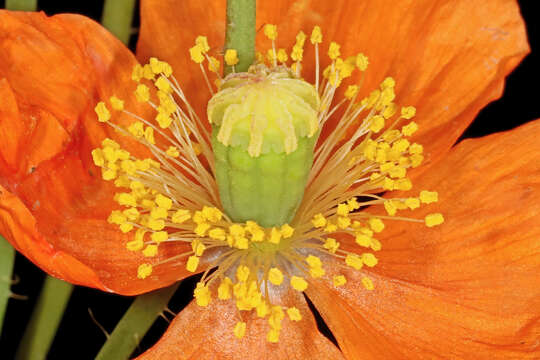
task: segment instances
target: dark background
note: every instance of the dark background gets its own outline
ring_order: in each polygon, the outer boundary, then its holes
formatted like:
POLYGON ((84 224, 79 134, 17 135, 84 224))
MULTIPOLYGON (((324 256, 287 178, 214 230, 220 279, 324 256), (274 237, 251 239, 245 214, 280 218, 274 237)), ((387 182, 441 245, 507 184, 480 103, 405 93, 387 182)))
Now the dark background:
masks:
MULTIPOLYGON (((484 108, 461 138, 477 137, 500 131, 511 129, 526 122, 540 117, 540 98, 538 88, 540 78, 537 69, 540 65, 540 13, 533 11, 535 0, 518 0, 526 23, 532 52, 508 78, 506 87, 503 97, 484 108)), ((49 354, 49 359, 93 359, 101 347, 106 338, 89 314, 90 308, 96 320, 110 333, 131 302, 131 298, 108 294, 95 290, 76 286, 49 354)), ((19 281, 12 287, 12 291, 17 294, 27 296, 27 300, 10 300, 0 341, 0 359, 12 359, 38 296, 45 274, 22 256, 16 255, 14 274, 19 281)), ((75 1, 39 0, 38 7, 49 15, 63 12, 80 13, 99 21, 103 6, 101 0, 75 1)), ((178 312, 189 302, 196 280, 192 278, 184 281, 168 307, 174 312, 178 312)), ((165 319, 158 319, 140 345, 141 349, 136 351, 135 355, 155 343, 166 329, 168 324, 165 319)), ((136 33, 132 36, 130 44, 133 50, 137 37, 136 33)), ((134 28, 138 27, 138 10, 135 15, 134 28)), ((324 329, 324 324, 320 322, 321 330, 331 337, 324 329)), ((4 8, 4 1, 0 1, 0 8, 4 8)))

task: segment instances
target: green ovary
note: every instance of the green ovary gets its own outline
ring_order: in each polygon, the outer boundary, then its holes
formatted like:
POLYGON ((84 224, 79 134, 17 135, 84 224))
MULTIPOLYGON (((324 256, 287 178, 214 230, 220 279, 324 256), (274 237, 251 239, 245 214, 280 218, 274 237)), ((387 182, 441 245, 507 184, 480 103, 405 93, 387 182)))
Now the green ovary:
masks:
POLYGON ((215 170, 221 201, 226 214, 235 222, 255 221, 260 225, 266 227, 278 226, 291 222, 302 199, 306 183, 313 160, 313 150, 318 137, 318 117, 319 98, 313 86, 301 80, 293 78, 288 72, 280 69, 270 70, 255 66, 247 73, 233 74, 226 78, 221 90, 210 101, 208 107, 208 117, 213 126, 212 143, 215 159, 215 170))

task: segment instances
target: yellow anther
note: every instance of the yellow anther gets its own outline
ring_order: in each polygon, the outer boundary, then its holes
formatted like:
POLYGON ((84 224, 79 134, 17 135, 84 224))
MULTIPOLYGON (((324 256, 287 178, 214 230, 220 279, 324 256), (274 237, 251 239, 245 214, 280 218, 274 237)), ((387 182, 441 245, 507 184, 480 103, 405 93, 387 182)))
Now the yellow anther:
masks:
POLYGON ((200 223, 195 227, 194 232, 196 235, 201 237, 205 236, 206 232, 210 229, 211 225, 207 223, 203 222, 201 223, 200 223))
POLYGON ((409 153, 412 154, 422 154, 423 152, 423 146, 419 144, 415 143, 413 143, 409 148, 409 153))
POLYGON ((312 255, 309 255, 305 260, 307 264, 311 267, 321 267, 322 265, 320 258, 312 255))
POLYGON ((142 102, 148 102, 150 98, 150 93, 149 89, 146 85, 142 84, 139 84, 136 89, 135 92, 136 97, 137 101, 142 102))
POLYGON ((412 186, 412 182, 407 178, 402 178, 404 179, 399 179, 394 182, 394 189, 397 190, 406 191, 411 190, 412 186))
POLYGON ((389 103, 384 109, 381 114, 386 119, 388 119, 395 115, 395 114, 397 111, 397 105, 394 103, 389 103))
POLYGON ((416 122, 413 121, 408 124, 402 127, 402 128, 401 132, 406 136, 410 136, 415 132, 418 130, 418 126, 416 122))
POLYGON ((334 287, 339 287, 345 285, 347 281, 345 276, 343 275, 336 275, 334 276, 333 277, 333 283, 334 287))
POLYGON ((300 291, 304 291, 307 289, 308 285, 307 281, 303 278, 298 276, 292 276, 290 282, 291 285, 295 290, 300 291))
POLYGON ((164 220, 160 219, 149 219, 147 224, 149 228, 155 231, 157 231, 161 230, 165 227, 165 223, 164 220))
POLYGON ((152 233, 150 237, 151 237, 151 240, 158 244, 168 240, 168 233, 165 231, 157 231, 153 233, 152 233))
POLYGON ((438 194, 437 192, 433 192, 424 190, 420 192, 420 194, 419 198, 421 202, 427 204, 435 202, 439 201, 438 200, 438 194))
POLYGON ((412 210, 418 208, 420 205, 420 200, 417 198, 407 198, 405 201, 405 205, 410 209, 412 210))
POLYGON ((425 223, 427 227, 433 227, 441 224, 444 222, 444 218, 442 214, 440 213, 434 213, 432 214, 428 214, 425 218, 425 223))
POLYGON ((347 217, 340 216, 337 220, 337 224, 338 228, 343 229, 344 229, 348 228, 351 223, 351 220, 347 217))
POLYGON ((227 277, 225 277, 221 282, 218 288, 218 298, 221 300, 227 300, 231 298, 232 296, 232 288, 233 284, 231 279, 227 277))
POLYGON ((335 240, 337 239, 331 238, 327 238, 323 246, 326 249, 331 253, 335 253, 339 247, 340 245, 340 243, 335 240))
POLYGON ((288 238, 292 237, 292 236, 294 232, 294 228, 288 225, 289 224, 284 224, 283 226, 282 224, 280 231, 284 239, 288 238))
POLYGON ((262 301, 257 305, 256 310, 256 312, 258 317, 263 318, 267 316, 270 312, 270 308, 268 304, 264 301, 262 301))
POLYGON ((247 238, 243 237, 239 237, 235 239, 234 246, 239 249, 248 249, 249 247, 249 241, 247 238))
POLYGON ((147 126, 144 132, 144 137, 147 142, 154 145, 155 143, 154 132, 154 128, 147 126))
POLYGON ((385 123, 384 117, 379 115, 376 115, 372 117, 371 120, 370 130, 374 132, 375 133, 379 132, 384 127, 385 123))
POLYGON ((127 219, 131 221, 135 221, 139 218, 140 214, 138 210, 135 208, 129 208, 131 209, 127 209, 122 212, 126 217, 127 219))
POLYGON ((365 71, 367 68, 369 64, 369 61, 366 55, 360 53, 356 56, 356 60, 355 63, 357 67, 360 71, 365 71))
POLYGON ((345 97, 350 100, 357 94, 359 89, 357 85, 349 85, 347 89, 344 94, 345 97))
POLYGON ((369 247, 371 243, 371 237, 365 234, 359 233, 357 233, 355 237, 355 242, 360 246, 365 247, 369 247))
POLYGON ((105 160, 102 149, 97 148, 97 149, 92 150, 91 154, 92 156, 93 161, 96 166, 101 167, 105 164, 105 160))
POLYGON ((365 265, 369 267, 374 267, 378 262, 377 258, 372 254, 370 253, 363 253, 362 256, 362 260, 365 265))
POLYGON ((143 68, 140 64, 136 64, 133 68, 133 69, 131 77, 132 80, 138 82, 143 78, 143 68))
POLYGON ((172 215, 171 220, 173 223, 180 224, 190 219, 191 217, 190 211, 185 209, 182 209, 178 210, 172 215))
POLYGON ((386 77, 381 84, 381 89, 395 88, 395 80, 391 77, 386 77))
POLYGON ((275 53, 273 49, 268 49, 266 56, 267 59, 270 64, 273 64, 277 59, 276 53, 275 53))
POLYGON ((325 226, 327 222, 326 218, 320 213, 314 216, 312 220, 312 223, 315 228, 321 228, 325 226))
POLYGON ((137 239, 135 239, 126 243, 126 248, 130 251, 139 251, 143 249, 144 245, 144 243, 142 239, 141 240, 137 239))
POLYGON ((310 40, 312 44, 321 43, 322 43, 322 32, 320 27, 319 26, 315 26, 311 34, 310 40))
POLYGON ((140 279, 144 279, 148 277, 152 272, 152 265, 147 263, 146 263, 139 265, 137 272, 137 277, 140 279))
POLYGON ((272 228, 270 238, 267 240, 271 243, 275 244, 279 244, 282 236, 281 232, 276 228, 272 228))
POLYGON ((384 228, 385 226, 382 220, 378 218, 370 218, 368 221, 368 223, 371 229, 372 230, 377 233, 381 232, 384 228))
POLYGON ((128 127, 128 132, 132 134, 134 137, 139 138, 143 137, 144 135, 144 125, 142 122, 138 121, 137 121, 133 123, 128 127))
POLYGON ((210 56, 209 58, 208 67, 209 71, 216 73, 219 73, 220 67, 220 61, 214 57, 210 56))
POLYGON ((168 146, 170 147, 166 150, 166 154, 174 158, 180 157, 179 156, 180 154, 178 148, 174 146, 168 146))
POLYGON ((153 80, 155 76, 154 72, 152 70, 152 66, 151 68, 150 64, 145 64, 143 67, 143 78, 147 79, 148 80, 153 80))
POLYGON ((165 92, 166 93, 172 93, 173 90, 168 80, 164 77, 159 77, 155 82, 155 86, 161 91, 165 92))
POLYGON ((142 252, 145 257, 152 257, 156 256, 158 251, 158 247, 155 245, 147 245, 145 249, 142 252))
POLYGON ((114 199, 116 201, 121 205, 125 206, 129 206, 136 207, 137 205, 136 198, 132 195, 128 193, 119 193, 115 194, 114 199))
POLYGON ((210 48, 208 44, 207 37, 205 36, 197 36, 196 40, 195 41, 196 45, 199 45, 203 53, 209 52, 210 48))
POLYGON ((158 207, 153 207, 150 213, 150 218, 153 219, 165 219, 168 217, 168 213, 166 209, 158 207))
POLYGON ((325 228, 324 227, 324 231, 328 233, 332 233, 336 231, 337 231, 338 228, 337 225, 332 223, 328 222, 325 228))
POLYGON ((395 181, 387 177, 385 177, 382 182, 382 188, 385 190, 394 190, 394 187, 395 181))
POLYGON ((202 63, 204 61, 203 48, 200 44, 196 44, 196 45, 190 48, 189 51, 191 60, 198 64, 202 63))
POLYGON ((277 60, 282 63, 284 63, 288 60, 288 56, 285 50, 281 48, 281 49, 278 50, 277 55, 277 60))
POLYGON ((419 154, 414 154, 410 156, 411 165, 413 168, 417 167, 422 163, 424 158, 423 155, 419 154))
POLYGON ((244 322, 237 322, 234 328, 234 334, 236 338, 240 339, 244 337, 246 332, 246 323, 244 322))
POLYGON ((266 24, 264 27, 264 32, 265 36, 271 40, 276 40, 277 36, 277 26, 272 24, 266 24))
POLYGON ((110 98, 110 102, 111 106, 114 110, 121 111, 124 109, 124 101, 120 99, 115 96, 111 96, 110 98))
POLYGON ((330 59, 335 60, 340 56, 340 45, 335 42, 331 42, 329 48, 328 53, 328 57, 329 55, 330 59))
POLYGON ((349 210, 349 212, 351 212, 360 208, 360 203, 355 199, 357 198, 352 198, 347 201, 347 205, 349 210))
POLYGON ((360 270, 363 266, 364 262, 363 264, 362 258, 361 258, 356 254, 348 254, 346 257, 345 261, 346 265, 347 265, 357 270, 360 270))
POLYGON ((363 277, 361 281, 366 290, 373 290, 374 288, 374 287, 373 283, 371 279, 366 277, 363 277))
POLYGON ((215 228, 211 230, 210 230, 208 234, 210 238, 214 239, 219 240, 225 241, 226 237, 226 234, 224 229, 220 228, 215 228))
MULTIPOLYGON (((294 45, 291 54, 291 59, 295 61, 302 61, 303 57, 303 49, 301 46, 297 45, 294 45)), ((296 64, 294 64, 291 66, 296 66, 296 64)))
POLYGON ((275 268, 271 268, 268 272, 268 280, 274 285, 278 286, 282 284, 284 277, 282 273, 279 269, 274 267, 275 268))
POLYGON ((194 291, 194 296, 196 300, 197 305, 204 307, 208 306, 211 301, 211 294, 209 289, 207 285, 206 287, 202 282, 198 282, 196 288, 194 291))
POLYGON ((397 210, 397 208, 394 202, 390 200, 385 200, 383 204, 385 209, 390 216, 394 216, 396 214, 397 210))
POLYGON ((172 205, 172 200, 169 198, 161 194, 158 194, 155 199, 155 201, 158 206, 167 210, 171 209, 172 205))
POLYGON ((276 343, 279 341, 279 337, 280 331, 275 329, 271 329, 267 334, 267 341, 272 343, 276 343))
POLYGON ((186 266, 186 269, 191 272, 195 272, 196 271, 200 261, 200 258, 196 256, 190 256, 188 259, 186 266))
POLYGON ((227 49, 224 56, 224 59, 227 65, 231 66, 236 65, 239 61, 237 51, 234 49, 227 49))
POLYGON ((95 107, 94 109, 98 117, 98 121, 101 122, 107 122, 111 119, 111 115, 104 102, 100 101, 95 107))
POLYGON ((246 282, 250 274, 250 268, 244 265, 239 265, 236 272, 236 276, 238 280, 238 281, 246 282))
POLYGON ((202 241, 198 239, 196 239, 191 242, 192 249, 196 256, 202 256, 204 252, 206 249, 206 247, 202 241))
POLYGON ((302 317, 298 308, 294 307, 292 307, 287 309, 287 314, 290 320, 295 321, 299 321, 303 318, 302 317))
POLYGON ((131 231, 134 227, 132 223, 125 222, 120 225, 119 228, 120 229, 122 233, 126 233, 131 231))
POLYGON ((223 215, 223 213, 218 209, 214 207, 203 206, 202 213, 204 217, 204 218, 213 223, 217 223, 218 222, 222 219, 223 215))
POLYGON ((388 174, 393 178, 404 178, 406 174, 406 169, 403 167, 397 166, 393 166, 390 170, 389 168, 388 174))
POLYGON ((346 203, 339 203, 337 209, 336 214, 339 216, 347 216, 349 213, 349 208, 346 203))
POLYGON ((407 106, 409 107, 402 107, 401 112, 401 117, 405 119, 410 119, 414 117, 416 113, 416 108, 412 106, 407 106))
POLYGON ((257 51, 255 54, 255 58, 257 63, 261 64, 264 63, 264 56, 261 52, 257 51))

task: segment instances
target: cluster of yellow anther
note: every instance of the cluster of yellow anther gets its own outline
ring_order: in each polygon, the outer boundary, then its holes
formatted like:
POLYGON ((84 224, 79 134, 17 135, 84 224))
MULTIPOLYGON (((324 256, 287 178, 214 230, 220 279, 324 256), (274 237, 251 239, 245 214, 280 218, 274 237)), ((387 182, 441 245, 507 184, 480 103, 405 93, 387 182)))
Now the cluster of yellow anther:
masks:
MULTIPOLYGON (((188 271, 197 272, 203 261, 205 273, 194 291, 195 303, 206 307, 214 301, 234 301, 240 318, 232 330, 237 338, 245 337, 248 325, 242 318, 242 312, 254 312, 268 323, 267 341, 277 342, 285 315, 293 322, 303 318, 298 308, 273 304, 269 297, 273 290, 284 285, 301 292, 307 289, 310 280, 328 276, 324 261, 330 257, 341 259, 348 267, 358 270, 375 266, 378 261, 374 253, 381 249, 381 242, 374 236, 385 229, 385 221, 395 219, 425 223, 429 228, 445 221, 440 213, 429 214, 423 220, 395 216, 398 210, 411 209, 438 201, 438 193, 424 190, 414 197, 386 198, 376 194, 386 191, 410 191, 413 183, 406 177, 408 169, 418 167, 423 160, 423 147, 407 140, 419 127, 412 119, 416 112, 414 107, 398 107, 395 103, 395 81, 391 78, 384 79, 379 88, 357 101, 361 84, 348 86, 342 99, 331 108, 336 89, 358 69, 363 75, 370 62, 364 54, 342 58, 340 45, 332 41, 328 48, 329 63, 319 79, 319 51, 323 38, 321 29, 316 25, 309 39, 315 50, 315 85, 322 101, 318 114, 319 128, 342 107, 340 124, 317 148, 313 167, 303 200, 293 223, 266 229, 252 221, 233 223, 221 210, 212 168, 213 158, 204 124, 187 101, 168 64, 152 57, 148 64, 135 66, 132 78, 138 84, 134 94, 137 101, 149 104, 157 113, 151 121, 124 109, 124 101, 112 95, 108 104, 100 101, 95 108, 99 121, 146 146, 153 155, 143 159, 136 158, 112 139, 106 139, 92 153, 94 163, 101 168, 103 179, 113 181, 120 190, 114 197, 120 208, 112 212, 108 220, 124 233, 133 232, 132 240, 126 243, 127 250, 141 253, 149 260, 138 267, 138 278, 152 276, 153 267, 169 261, 184 262, 188 271), (167 259, 157 256, 160 247, 179 243, 189 244, 190 250, 167 259), (127 127, 113 122, 115 112, 133 119, 127 127), (375 215, 360 208, 381 205, 388 214, 375 215), (342 245, 345 240, 360 246, 357 251, 342 245), (401 127, 396 126, 403 120, 410 121, 401 127)), ((293 75, 300 77, 307 35, 300 31, 291 52, 276 47, 277 27, 268 23, 263 31, 273 44, 266 52, 257 52, 257 61, 273 67, 288 67, 293 75)), ((189 52, 191 59, 199 66, 211 94, 215 91, 202 63, 207 62, 207 68, 214 76, 217 89, 223 81, 220 75, 221 62, 211 55, 206 37, 198 36, 189 52)), ((235 49, 227 49, 223 56, 223 63, 234 68, 239 59, 235 49)), ((331 280, 336 288, 347 283, 345 274, 333 273, 331 280)), ((361 282, 368 291, 375 287, 370 277, 363 276, 361 282)))

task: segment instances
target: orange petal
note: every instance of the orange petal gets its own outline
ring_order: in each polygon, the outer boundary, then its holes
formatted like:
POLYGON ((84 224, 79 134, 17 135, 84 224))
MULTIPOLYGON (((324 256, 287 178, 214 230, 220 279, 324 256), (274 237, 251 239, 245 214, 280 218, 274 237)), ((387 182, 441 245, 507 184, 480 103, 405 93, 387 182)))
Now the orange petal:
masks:
MULTIPOLYGON (((140 154, 141 150, 106 126, 98 123, 93 108, 100 99, 107 100, 113 94, 126 100, 126 107, 143 116, 148 109, 134 102, 132 95, 131 69, 137 63, 133 55, 119 41, 93 21, 77 15, 62 15, 49 18, 42 14, 0 11, 0 78, 0 94, 4 100, 0 106, 0 135, 9 134, 9 142, 0 149, 0 182, 3 186, 0 203, 3 210, 0 215, 1 233, 19 250, 46 271, 72 282, 126 294, 140 293, 167 285, 188 274, 180 262, 157 268, 153 276, 143 281, 136 279, 137 267, 144 260, 124 248, 130 236, 123 235, 105 221, 114 205, 112 199, 115 188, 100 178, 99 169, 92 164, 90 153, 106 137, 115 138, 133 153, 140 154), (63 257, 69 259, 65 265, 62 261, 63 257)), ((169 247, 155 261, 185 251, 186 246, 169 247)), ((121 116, 119 122, 130 121, 121 116)))
MULTIPOLYGON (((413 105, 418 108, 416 119, 421 128, 414 137, 423 141, 427 163, 436 161, 448 151, 483 106, 501 95, 505 77, 528 52, 525 28, 515 1, 489 1, 480 6, 468 0, 453 1, 451 5, 444 1, 418 0, 362 2, 347 0, 280 0, 274 1, 259 1, 257 8, 257 30, 265 23, 278 24, 278 47, 292 47, 297 31, 302 30, 309 34, 314 25, 321 25, 323 32, 323 67, 328 63, 325 55, 329 41, 334 40, 342 44, 342 55, 347 56, 362 52, 370 58, 370 64, 363 88, 366 94, 373 89, 388 75, 396 79, 397 104, 413 105)), ((184 85, 189 98, 193 100, 202 116, 209 96, 197 65, 189 60, 188 51, 197 35, 207 34, 217 53, 223 43, 224 22, 225 16, 224 1, 209 7, 199 1, 147 0, 142 2, 141 12, 142 22, 138 51, 139 58, 145 60, 150 56, 159 56, 170 62, 184 85)), ((313 80, 313 49, 307 44, 303 75, 313 80)), ((259 49, 266 49, 270 43, 259 30, 257 41, 259 49)))
POLYGON ((204 308, 197 305, 193 302, 180 312, 164 335, 157 344, 138 358, 138 360, 149 360, 153 359, 168 360, 196 359, 201 360, 231 359, 254 360, 265 359, 270 360, 343 359, 342 354, 331 342, 319 333, 314 319, 302 295, 297 292, 290 291, 275 297, 272 302, 285 306, 296 306, 304 318, 298 322, 290 321, 287 317, 283 320, 279 340, 276 344, 267 342, 266 337, 269 327, 267 320, 258 318, 252 313, 239 312, 233 302, 214 299, 208 307, 204 308), (233 333, 234 325, 242 319, 247 324, 245 336, 241 339, 237 339, 233 333))
POLYGON ((483 138, 464 141, 451 151, 448 157, 434 166, 417 181, 414 190, 426 189, 439 191, 439 202, 405 215, 422 218, 428 212, 442 212, 447 220, 438 227, 429 230, 420 224, 387 220, 387 228, 379 235, 384 248, 378 253, 379 263, 369 274, 345 270, 349 282, 343 288, 333 289, 329 283, 319 282, 308 288, 308 294, 329 324, 345 354, 355 354, 363 350, 360 337, 374 336, 376 343, 382 336, 395 348, 399 348, 405 358, 420 358, 537 359, 540 355, 538 336, 540 329, 540 288, 538 284, 540 269, 540 225, 540 165, 538 161, 540 124, 537 120, 512 131, 483 138), (360 280, 365 275, 373 279, 375 289, 371 292, 361 289, 360 280), (359 327, 358 338, 342 331, 359 327))

